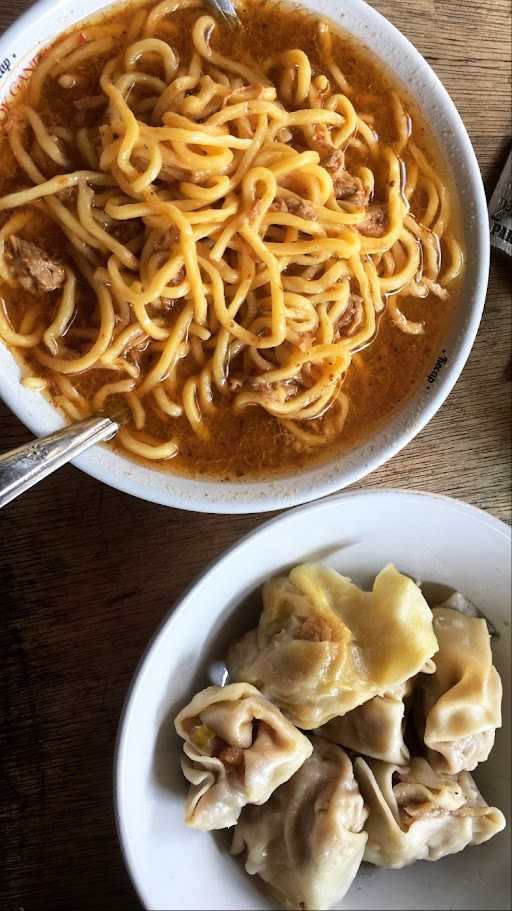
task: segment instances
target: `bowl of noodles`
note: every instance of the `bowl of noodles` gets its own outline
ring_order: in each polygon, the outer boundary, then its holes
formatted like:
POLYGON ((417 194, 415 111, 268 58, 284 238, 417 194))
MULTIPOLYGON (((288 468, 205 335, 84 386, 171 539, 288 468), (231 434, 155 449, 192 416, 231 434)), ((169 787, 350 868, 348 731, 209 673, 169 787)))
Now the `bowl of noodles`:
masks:
POLYGON ((153 0, 116 6, 101 0, 84 0, 79 13, 69 0, 40 0, 0 40, 0 395, 33 432, 40 435, 95 413, 121 408, 126 420, 114 443, 96 447, 75 461, 80 468, 112 486, 162 504, 206 512, 252 512, 270 510, 315 499, 356 481, 399 451, 431 418, 455 384, 475 338, 485 297, 489 252, 485 197, 475 156, 460 117, 437 77, 407 39, 362 0, 309 0, 306 9, 268 0, 239 3, 239 28, 223 23, 202 0, 153 0))

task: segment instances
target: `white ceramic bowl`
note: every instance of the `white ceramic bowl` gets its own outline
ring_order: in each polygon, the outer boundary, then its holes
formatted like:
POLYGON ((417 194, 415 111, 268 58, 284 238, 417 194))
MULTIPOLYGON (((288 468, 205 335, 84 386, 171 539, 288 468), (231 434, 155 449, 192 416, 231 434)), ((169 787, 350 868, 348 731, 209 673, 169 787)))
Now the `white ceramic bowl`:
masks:
MULTIPOLYGON (((320 467, 273 481, 230 483, 188 479, 133 463, 105 447, 98 446, 74 461, 78 467, 107 484, 147 500, 195 511, 226 513, 269 511, 309 501, 338 490, 356 481, 392 457, 418 433, 437 411, 453 387, 468 357, 479 325, 486 292, 489 260, 489 235, 486 202, 478 165, 464 126, 448 94, 428 64, 402 34, 362 0, 305 0, 304 5, 330 17, 372 49, 405 84, 434 130, 451 170, 464 214, 465 246, 468 252, 464 283, 451 333, 443 345, 447 361, 434 382, 428 383, 429 368, 415 395, 383 429, 362 445, 320 467)), ((60 33, 92 14, 111 5, 109 0, 39 0, 0 38, 0 127, 5 105, 37 53, 60 33)), ((44 435, 63 425, 63 419, 44 398, 18 384, 19 369, 12 355, 0 343, 0 395, 16 415, 37 435, 44 435)))
MULTIPOLYGON (((295 510, 266 523, 235 546, 202 575, 163 621, 135 675, 121 721, 115 767, 116 817, 125 861, 144 907, 172 911, 266 911, 272 907, 256 877, 247 877, 239 860, 228 856, 229 833, 202 833, 184 827, 183 804, 186 787, 179 765, 181 743, 173 731, 172 720, 193 694, 211 682, 220 683, 228 643, 257 623, 260 584, 266 579, 306 559, 321 559, 368 588, 379 570, 389 562, 416 579, 448 585, 463 592, 495 625, 500 637, 493 645, 494 661, 504 682, 503 728, 498 731, 492 755, 474 774, 488 802, 510 815, 510 598, 511 594, 510 529, 492 517, 456 500, 404 490, 350 492, 295 510)), ((422 862, 395 872, 364 865, 342 904, 343 911, 383 911, 415 908, 419 911, 508 909, 510 896, 510 828, 488 843, 432 863, 422 862)))

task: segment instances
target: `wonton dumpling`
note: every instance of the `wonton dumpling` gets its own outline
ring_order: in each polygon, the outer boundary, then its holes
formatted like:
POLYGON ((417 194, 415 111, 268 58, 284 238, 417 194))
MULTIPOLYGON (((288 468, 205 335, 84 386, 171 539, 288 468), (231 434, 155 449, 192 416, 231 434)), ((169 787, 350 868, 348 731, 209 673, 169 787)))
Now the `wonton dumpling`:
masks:
POLYGON ((401 684, 419 671, 437 650, 430 609, 414 582, 389 565, 376 576, 372 592, 366 592, 329 567, 319 564, 304 564, 293 569, 289 576, 273 579, 263 587, 263 608, 258 627, 232 646, 229 652, 227 664, 232 679, 249 681, 284 710, 299 728, 312 729, 401 684))
POLYGON ((398 868, 422 859, 432 861, 463 850, 466 846, 479 844, 488 840, 505 827, 505 819, 500 811, 487 805, 480 794, 471 776, 466 771, 454 777, 435 772, 425 759, 417 757, 405 768, 375 760, 368 760, 358 757, 355 762, 355 775, 369 813, 365 828, 369 835, 363 860, 379 866, 398 868))
POLYGON ((409 751, 403 738, 405 710, 405 700, 412 691, 412 681, 407 681, 403 684, 386 692, 381 696, 376 696, 341 717, 335 718, 319 729, 318 733, 332 741, 359 753, 394 764, 403 765, 409 761, 409 751))
POLYGON ((243 807, 248 803, 261 804, 268 800, 273 791, 292 776, 312 752, 311 742, 293 726, 274 705, 269 702, 250 684, 240 683, 222 687, 212 686, 198 693, 186 707, 180 711, 174 722, 177 733, 184 739, 182 769, 185 777, 191 784, 185 806, 185 820, 188 826, 203 830, 212 830, 232 826, 237 820, 243 807))
POLYGON ((345 895, 359 869, 367 838, 363 828, 367 813, 354 776, 351 761, 341 748, 321 738, 313 737, 313 754, 289 781, 276 791, 268 803, 260 807, 248 807, 243 811, 234 833, 232 852, 237 853, 247 850, 245 868, 248 873, 258 875, 271 886, 278 899, 285 907, 316 911, 329 908, 345 895))
POLYGON ((470 617, 450 608, 438 607, 433 610, 435 633, 440 647, 435 659, 436 672, 423 681, 417 703, 418 729, 428 749, 428 759, 439 770, 452 773, 474 770, 479 763, 487 759, 494 743, 495 729, 501 726, 501 705, 502 689, 500 677, 492 662, 490 639, 485 620, 470 617))

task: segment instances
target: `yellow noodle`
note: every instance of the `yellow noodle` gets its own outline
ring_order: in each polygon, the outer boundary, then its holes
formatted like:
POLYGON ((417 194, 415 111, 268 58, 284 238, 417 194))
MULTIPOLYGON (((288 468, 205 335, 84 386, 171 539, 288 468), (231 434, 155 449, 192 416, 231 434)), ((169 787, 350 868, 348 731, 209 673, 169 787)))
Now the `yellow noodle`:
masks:
POLYGON ((77 204, 77 209, 81 224, 91 236, 95 238, 100 244, 102 248, 115 254, 126 267, 133 270, 137 269, 138 263, 137 258, 125 246, 121 244, 105 230, 99 226, 92 214, 93 192, 82 180, 79 184, 77 204))
POLYGON ((169 336, 161 356, 155 365, 146 377, 138 392, 143 395, 151 390, 164 379, 167 374, 174 364, 178 354, 178 349, 187 336, 189 326, 192 320, 193 312, 192 306, 188 305, 182 312, 169 336))
POLYGON ((68 378, 64 374, 55 373, 52 378, 66 399, 73 400, 82 411, 86 411, 89 407, 88 400, 76 389, 68 378))
POLYGON ((89 412, 89 408, 85 411, 79 408, 76 404, 65 397, 59 395, 55 397, 55 402, 60 409, 73 421, 81 421, 89 412))
POLYGON ((353 106, 349 99, 345 95, 338 94, 330 96, 326 103, 326 109, 335 111, 343 117, 344 123, 333 135, 333 143, 335 147, 340 148, 350 138, 357 128, 357 116, 353 106))
POLYGON ((443 237, 443 241, 447 248, 450 258, 450 262, 443 272, 440 280, 443 285, 448 284, 456 278, 462 271, 464 260, 461 248, 454 236, 450 232, 446 232, 443 237))
POLYGON ((421 249, 417 238, 403 227, 398 234, 398 238, 406 249, 406 258, 403 267, 389 276, 380 278, 379 281, 380 288, 382 293, 396 292, 405 286, 414 276, 417 273, 420 266, 421 249))
POLYGON ((181 406, 171 400, 162 384, 153 389, 153 395, 160 409, 170 417, 175 418, 180 416, 183 410, 181 406))
POLYGON ((180 244, 194 303, 194 320, 200 325, 206 321, 207 305, 197 259, 197 254, 191 227, 188 221, 178 208, 170 202, 163 202, 154 194, 146 193, 145 198, 150 206, 168 215, 172 223, 176 224, 180 234, 180 244))
POLYGON ((404 189, 404 194, 409 202, 410 202, 417 185, 419 171, 416 162, 413 161, 408 164, 407 168, 406 183, 404 189))
POLYGON ((44 82, 48 74, 51 73, 61 60, 80 43, 80 34, 74 33, 66 39, 60 42, 48 51, 44 52, 35 69, 31 79, 28 96, 32 105, 37 105, 39 102, 44 82))
POLYGON ((187 418, 194 433, 202 440, 207 441, 210 439, 210 431, 204 424, 197 400, 198 388, 198 377, 192 377, 185 382, 182 394, 183 407, 187 418))
POLYGON ((76 136, 76 142, 80 153, 85 163, 93 170, 98 170, 98 160, 91 141, 89 135, 87 128, 83 127, 78 130, 76 136))
POLYGON ((129 45, 124 56, 124 62, 128 71, 133 70, 141 57, 148 53, 160 57, 163 65, 166 83, 169 83, 177 69, 178 63, 176 54, 169 44, 157 38, 146 37, 129 45))
POLYGON ((41 148, 51 160, 61 167, 69 167, 69 162, 61 147, 54 137, 49 133, 40 116, 31 108, 27 106, 21 106, 17 112, 24 114, 31 126, 35 136, 41 148))
POLYGON ((210 35, 216 29, 216 23, 213 17, 205 15, 200 17, 196 22, 193 28, 192 35, 193 44, 198 54, 202 57, 206 59, 209 63, 226 70, 230 73, 235 73, 245 79, 250 83, 253 82, 267 82, 263 74, 216 52, 211 49, 209 42, 210 35))
POLYGON ((118 334, 116 338, 112 343, 108 350, 102 355, 100 359, 103 364, 110 364, 119 357, 121 353, 144 340, 146 336, 142 327, 135 323, 128 326, 118 334))
MULTIPOLYGON (((406 228, 420 240, 423 260, 423 272, 434 281, 437 277, 439 272, 441 258, 439 237, 423 224, 418 223, 411 215, 407 215, 404 223, 406 228)), ((455 258, 458 254, 454 251, 455 258)))
POLYGON ((416 162, 422 172, 423 180, 428 182, 435 187, 439 205, 437 216, 433 223, 424 220, 426 227, 430 227, 432 231, 440 237, 442 236, 449 218, 449 204, 447 191, 443 182, 427 160, 425 156, 414 142, 410 142, 408 147, 413 155, 416 162))
POLYGON ((98 390, 93 398, 92 403, 94 410, 101 410, 104 406, 106 400, 109 396, 124 393, 129 393, 134 388, 135 382, 133 379, 116 382, 106 383, 98 390))
POLYGON ((32 332, 41 315, 41 311, 42 309, 39 303, 36 303, 25 312, 22 318, 19 327, 20 334, 26 334, 32 332))
POLYGON ((144 35, 152 35, 157 30, 158 26, 163 18, 171 15, 178 7, 183 8, 188 7, 193 8, 201 5, 199 0, 162 0, 148 15, 144 28, 144 35))
POLYGON ((337 396, 333 406, 337 412, 335 420, 330 422, 332 426, 325 431, 315 432, 307 430, 293 420, 282 419, 282 424, 290 432, 303 444, 307 446, 324 446, 329 442, 336 438, 342 431, 348 414, 349 406, 349 400, 347 396, 340 391, 337 396))
POLYGON ((43 365, 65 374, 71 374, 80 373, 95 365, 108 348, 111 340, 114 326, 114 313, 111 296, 106 287, 99 285, 96 288, 100 313, 100 324, 97 337, 87 354, 77 358, 65 359, 61 357, 50 357, 41 351, 37 351, 37 358, 43 365))
POLYGON ((73 51, 66 56, 52 67, 51 72, 52 79, 63 73, 73 71, 74 68, 82 66, 84 62, 92 57, 96 57, 104 54, 111 49, 115 41, 115 35, 109 35, 89 42, 73 51))
POLYGON ((304 104, 310 92, 312 75, 310 62, 308 56, 301 50, 297 49, 280 53, 266 60, 263 69, 266 74, 275 67, 285 66, 294 67, 296 74, 296 86, 294 94, 287 99, 288 103, 298 106, 304 104))
POLYGON ((396 296, 391 296, 388 300, 388 310, 392 320, 397 327, 402 331, 408 334, 424 334, 424 327, 422 323, 409 320, 403 313, 398 306, 396 296))
POLYGON ((47 389, 48 385, 48 381, 42 377, 36 376, 27 376, 21 379, 21 383, 24 387, 37 392, 41 392, 47 389))
POLYGON ((136 438, 129 430, 122 428, 117 435, 124 448, 142 458, 152 460, 166 460, 174 457, 178 453, 178 448, 175 442, 171 440, 162 444, 156 442, 149 444, 136 438))
POLYGON ((17 332, 13 329, 8 316, 3 298, 0 298, 0 335, 11 346, 17 348, 32 348, 40 342, 44 329, 42 325, 32 331, 22 332, 17 332))
POLYGON ((324 21, 320 21, 318 25, 318 38, 325 60, 327 67, 333 78, 335 83, 345 94, 350 95, 351 91, 350 84, 339 67, 332 59, 332 39, 330 31, 330 27, 328 23, 324 21))
POLYGON ((75 305, 76 279, 74 273, 70 269, 66 269, 66 280, 60 302, 53 320, 43 334, 43 340, 51 355, 57 355, 58 351, 58 339, 64 335, 73 317, 75 305))
POLYGON ((37 199, 48 196, 53 196, 69 187, 77 186, 80 182, 84 182, 90 180, 99 185, 112 184, 112 178, 99 172, 77 171, 69 174, 59 175, 32 188, 8 194, 0 199, 0 211, 19 207, 27 204, 37 199))
POLYGON ((125 399, 131 412, 134 425, 136 430, 141 430, 144 428, 146 421, 146 415, 144 407, 135 393, 129 390, 125 395, 125 399))
POLYGON ((396 92, 392 92, 390 97, 392 102, 393 112, 398 136, 398 140, 394 144, 394 149, 397 155, 401 155, 408 142, 411 132, 411 121, 403 105, 401 100, 396 92))

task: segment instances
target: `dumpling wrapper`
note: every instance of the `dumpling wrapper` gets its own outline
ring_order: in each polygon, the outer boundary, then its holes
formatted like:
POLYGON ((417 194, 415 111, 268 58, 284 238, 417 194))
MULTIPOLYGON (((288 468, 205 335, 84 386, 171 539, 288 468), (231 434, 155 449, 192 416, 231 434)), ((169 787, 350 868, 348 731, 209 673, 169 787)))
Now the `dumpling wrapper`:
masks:
POLYGON ((450 608, 441 606, 433 609, 434 629, 439 645, 435 660, 436 672, 423 681, 415 707, 418 731, 428 749, 427 755, 431 764, 440 770, 452 773, 474 770, 479 763, 487 759, 494 743, 496 728, 501 726, 501 709, 502 687, 499 674, 493 665, 490 638, 485 620, 473 618, 450 608))
POLYGON ((405 765, 409 759, 409 751, 404 741, 405 699, 410 696, 412 689, 411 680, 404 683, 380 696, 376 696, 341 717, 333 719, 319 729, 317 733, 333 742, 370 757, 399 765, 405 765))
POLYGON ((432 614, 417 584, 390 565, 377 574, 371 593, 364 591, 334 570, 321 564, 304 564, 293 569, 289 576, 273 579, 263 587, 263 609, 258 626, 230 648, 227 663, 231 678, 252 683, 283 710, 299 728, 312 729, 403 683, 422 669, 438 648, 432 625, 432 614))
POLYGON ((351 760, 341 748, 321 738, 313 737, 313 754, 289 781, 276 791, 265 806, 245 808, 235 829, 232 850, 236 854, 247 851, 245 870, 251 874, 257 874, 270 885, 275 895, 284 907, 309 911, 322 911, 331 907, 346 894, 360 866, 367 838, 363 828, 367 813, 354 776, 351 760))
POLYGON ((212 686, 195 695, 191 702, 180 711, 174 722, 177 734, 184 739, 182 766, 184 776, 191 783, 185 806, 185 820, 188 826, 207 831, 231 826, 236 823, 242 808, 248 803, 261 804, 268 800, 273 791, 289 779, 300 767, 312 752, 311 742, 287 720, 278 708, 266 700, 257 689, 244 682, 221 687, 212 686))
POLYGON ((466 772, 453 776, 435 772, 425 759, 417 757, 405 768, 375 760, 368 760, 358 757, 355 761, 355 775, 369 813, 365 828, 369 835, 363 860, 379 866, 399 868, 419 860, 435 861, 447 855, 459 852, 469 845, 475 845, 487 841, 505 827, 505 819, 500 810, 487 806, 470 774, 466 772))

